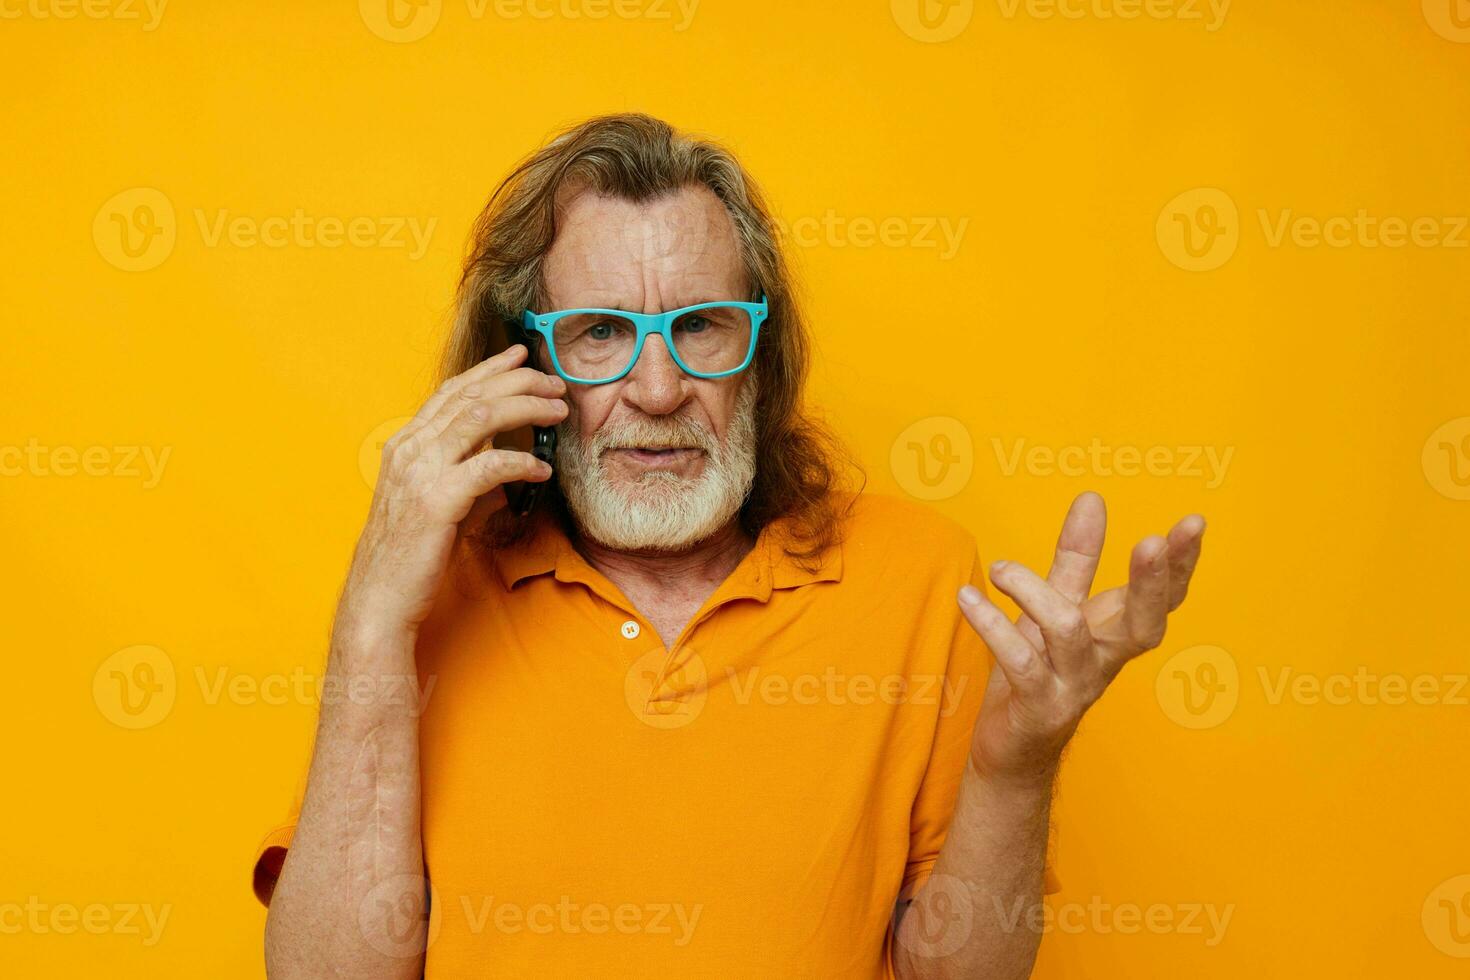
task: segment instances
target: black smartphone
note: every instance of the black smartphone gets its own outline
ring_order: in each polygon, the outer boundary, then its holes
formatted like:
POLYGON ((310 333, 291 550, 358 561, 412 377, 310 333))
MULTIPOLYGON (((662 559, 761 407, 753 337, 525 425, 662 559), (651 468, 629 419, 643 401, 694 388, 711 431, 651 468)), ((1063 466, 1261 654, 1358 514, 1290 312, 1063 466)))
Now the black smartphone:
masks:
MULTIPOLYGON (((549 466, 554 466, 557 435, 555 428, 534 426, 497 435, 492 443, 497 447, 529 452, 549 466)), ((505 487, 509 507, 521 518, 529 515, 542 495, 545 482, 516 482, 505 487)), ((491 328, 491 351, 505 350, 513 340, 524 344, 533 351, 540 336, 526 333, 516 322, 504 321, 491 328)))
MULTIPOLYGON (((546 482, 521 482, 508 489, 508 500, 517 515, 523 517, 528 516, 539 500, 546 482)), ((532 444, 529 450, 534 456, 550 466, 554 466, 556 439, 556 429, 547 427, 535 426, 532 430, 532 444)))

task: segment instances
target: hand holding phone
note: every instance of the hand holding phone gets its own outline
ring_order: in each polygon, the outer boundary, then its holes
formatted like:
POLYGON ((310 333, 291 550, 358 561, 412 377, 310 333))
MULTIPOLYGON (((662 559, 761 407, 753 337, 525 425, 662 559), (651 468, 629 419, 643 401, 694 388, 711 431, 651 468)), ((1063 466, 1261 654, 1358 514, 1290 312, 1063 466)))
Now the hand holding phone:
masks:
MULTIPOLYGON (((534 457, 542 461, 549 467, 554 466, 556 439, 556 432, 554 428, 536 426, 533 430, 533 444, 530 451, 534 457)), ((518 516, 525 517, 532 511, 540 497, 544 482, 523 483, 516 492, 512 504, 518 516)))

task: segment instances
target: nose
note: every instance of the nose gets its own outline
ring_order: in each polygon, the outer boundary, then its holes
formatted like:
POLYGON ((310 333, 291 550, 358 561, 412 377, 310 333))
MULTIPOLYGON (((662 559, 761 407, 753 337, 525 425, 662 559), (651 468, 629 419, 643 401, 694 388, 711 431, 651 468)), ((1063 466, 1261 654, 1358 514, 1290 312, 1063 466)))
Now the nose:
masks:
POLYGON ((674 361, 660 336, 649 336, 633 368, 624 380, 622 399, 648 415, 665 415, 673 413, 687 401, 692 393, 689 379, 674 361))

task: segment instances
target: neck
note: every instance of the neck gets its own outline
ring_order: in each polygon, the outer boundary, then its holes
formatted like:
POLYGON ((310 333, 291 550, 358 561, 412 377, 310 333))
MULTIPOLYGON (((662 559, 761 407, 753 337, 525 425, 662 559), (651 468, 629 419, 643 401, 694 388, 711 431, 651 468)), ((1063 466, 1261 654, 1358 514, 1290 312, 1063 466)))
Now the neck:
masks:
POLYGON ((576 546, 590 564, 612 580, 621 584, 628 581, 666 585, 676 583, 693 585, 697 583, 720 583, 735 569, 754 545, 754 541, 739 525, 738 519, 732 519, 723 529, 712 536, 685 549, 677 551, 628 551, 612 549, 581 535, 577 535, 576 546))

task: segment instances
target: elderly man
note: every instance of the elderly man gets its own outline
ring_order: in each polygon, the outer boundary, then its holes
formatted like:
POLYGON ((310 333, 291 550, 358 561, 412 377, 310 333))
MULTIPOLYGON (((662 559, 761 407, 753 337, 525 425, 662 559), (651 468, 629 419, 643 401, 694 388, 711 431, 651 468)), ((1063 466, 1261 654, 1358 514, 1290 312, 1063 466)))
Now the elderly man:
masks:
POLYGON ((1049 801, 1063 750, 1082 715, 1129 659, 1161 642, 1168 613, 1184 599, 1205 524, 1195 515, 1134 547, 1128 585, 1089 597, 1105 531, 1101 498, 1084 493, 1068 512, 1048 578, 1009 561, 991 564, 988 579, 1026 614, 1014 624, 987 598, 974 544, 961 528, 913 504, 849 491, 835 443, 801 411, 808 338, 766 205, 730 153, 643 116, 597 118, 562 134, 525 161, 496 192, 475 228, 441 387, 384 449, 382 473, 336 614, 327 671, 341 697, 325 697, 300 814, 266 841, 256 867, 256 891, 269 905, 265 952, 270 977, 1027 977, 1040 939, 1032 912, 1046 887, 1049 801), (552 467, 508 440, 532 426, 557 435, 552 467))

